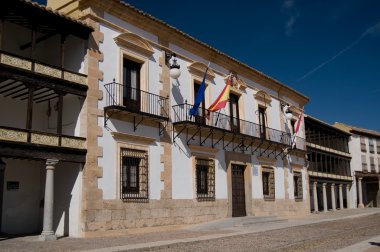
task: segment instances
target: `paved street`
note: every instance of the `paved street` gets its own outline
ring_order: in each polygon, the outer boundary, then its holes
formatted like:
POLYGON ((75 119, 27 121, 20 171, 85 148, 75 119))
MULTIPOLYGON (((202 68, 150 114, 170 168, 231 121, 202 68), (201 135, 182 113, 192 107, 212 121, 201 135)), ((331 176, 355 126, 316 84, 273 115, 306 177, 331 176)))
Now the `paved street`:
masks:
POLYGON ((305 217, 279 218, 273 217, 255 217, 233 218, 183 227, 166 227, 132 230, 127 232, 113 233, 108 237, 76 238, 61 238, 57 241, 39 242, 36 236, 14 237, 3 237, 0 241, 0 251, 95 251, 99 252, 108 251, 124 251, 128 250, 141 251, 305 251, 331 251, 346 248, 341 251, 380 251, 380 209, 374 208, 372 209, 355 209, 309 215, 305 217))

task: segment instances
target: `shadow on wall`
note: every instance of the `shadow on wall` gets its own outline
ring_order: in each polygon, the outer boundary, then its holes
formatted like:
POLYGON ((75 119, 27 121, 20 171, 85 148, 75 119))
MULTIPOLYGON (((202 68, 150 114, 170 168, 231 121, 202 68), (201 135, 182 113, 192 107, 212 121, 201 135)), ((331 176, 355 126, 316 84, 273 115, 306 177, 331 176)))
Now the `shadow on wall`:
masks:
POLYGON ((174 80, 176 81, 173 81, 172 86, 172 91, 173 97, 175 101, 176 106, 178 104, 183 104, 184 102, 184 98, 181 93, 180 88, 180 84, 178 80, 174 80))
POLYGON ((79 185, 80 181, 79 174, 81 169, 79 164, 70 163, 66 162, 62 162, 57 164, 55 171, 54 200, 54 221, 53 228, 56 232, 57 236, 65 236, 69 235, 74 231, 69 228, 75 228, 75 226, 70 226, 70 220, 72 224, 73 223, 78 224, 78 222, 73 220, 77 219, 79 222, 80 206, 80 187, 79 185))

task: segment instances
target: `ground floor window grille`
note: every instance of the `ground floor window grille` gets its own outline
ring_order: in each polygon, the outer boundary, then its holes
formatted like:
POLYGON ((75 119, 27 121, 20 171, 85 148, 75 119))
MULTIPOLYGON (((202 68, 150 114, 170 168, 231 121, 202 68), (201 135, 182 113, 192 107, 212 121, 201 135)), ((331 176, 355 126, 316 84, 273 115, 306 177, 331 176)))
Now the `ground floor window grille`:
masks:
POLYGON ((202 201, 215 200, 215 168, 214 161, 209 159, 206 159, 196 158, 196 186, 197 200, 202 201))
POLYGON ((295 172, 293 173, 294 187, 294 198, 297 200, 302 200, 303 198, 302 178, 302 174, 299 172, 295 172))
POLYGON ((146 151, 135 150, 131 149, 123 148, 121 150, 121 172, 120 176, 121 180, 121 199, 126 200, 148 200, 148 156, 146 151))
POLYGON ((263 193, 264 199, 271 200, 275 199, 275 187, 274 170, 273 168, 265 167, 263 167, 262 170, 262 177, 263 193))

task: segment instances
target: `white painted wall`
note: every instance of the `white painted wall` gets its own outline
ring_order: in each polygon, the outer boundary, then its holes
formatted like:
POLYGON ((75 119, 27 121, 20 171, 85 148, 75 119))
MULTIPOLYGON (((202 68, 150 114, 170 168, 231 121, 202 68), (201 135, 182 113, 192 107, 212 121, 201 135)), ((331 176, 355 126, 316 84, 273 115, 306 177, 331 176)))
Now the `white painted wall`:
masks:
POLYGON ((43 164, 42 162, 11 159, 3 159, 6 164, 4 183, 2 223, 1 231, 9 234, 26 233, 38 233, 42 231, 42 215, 43 209, 40 205, 43 198, 43 189, 40 185, 44 182, 43 164), (19 190, 7 191, 7 181, 19 181, 19 190))

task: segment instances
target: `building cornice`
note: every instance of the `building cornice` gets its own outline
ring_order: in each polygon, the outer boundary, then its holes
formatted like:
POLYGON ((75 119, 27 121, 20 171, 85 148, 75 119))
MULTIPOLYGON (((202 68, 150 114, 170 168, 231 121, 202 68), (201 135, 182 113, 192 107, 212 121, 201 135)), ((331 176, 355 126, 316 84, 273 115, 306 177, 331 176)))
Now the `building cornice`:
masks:
POLYGON ((155 35, 159 37, 170 38, 170 42, 190 52, 200 56, 223 67, 257 83, 261 85, 269 88, 277 92, 279 96, 285 96, 292 99, 302 107, 309 101, 309 98, 293 89, 278 81, 253 68, 202 42, 189 35, 166 23, 130 5, 119 0, 80 0, 80 9, 83 10, 87 8, 96 8, 99 10, 91 12, 103 19, 103 13, 106 12, 114 16, 126 21, 131 24, 155 35))

